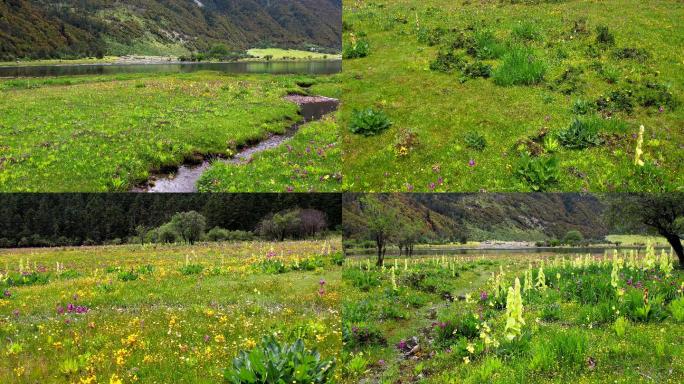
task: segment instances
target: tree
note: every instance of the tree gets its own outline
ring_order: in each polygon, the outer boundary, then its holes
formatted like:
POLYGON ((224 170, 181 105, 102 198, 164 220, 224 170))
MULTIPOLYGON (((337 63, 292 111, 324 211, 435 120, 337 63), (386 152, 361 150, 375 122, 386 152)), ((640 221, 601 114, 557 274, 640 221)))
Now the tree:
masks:
POLYGON ((300 213, 300 209, 293 209, 289 210, 283 211, 268 216, 262 220, 258 227, 258 231, 261 236, 271 239, 282 241, 287 237, 296 234, 301 224, 300 213))
POLYGON ((172 218, 170 223, 184 241, 192 245, 193 245, 195 241, 199 240, 202 234, 204 233, 206 225, 206 220, 204 216, 195 211, 184 212, 176 213, 172 218))
POLYGON ((327 228, 327 221, 325 213, 315 209, 302 209, 299 214, 300 218, 300 236, 311 237, 323 231, 327 228))
POLYGON ((400 222, 399 228, 396 234, 397 240, 397 244, 399 248, 399 256, 403 255, 401 254, 403 249, 408 257, 412 256, 415 243, 417 243, 421 236, 422 232, 420 225, 416 223, 409 219, 405 219, 400 222))
POLYGON ((149 229, 147 226, 143 225, 137 225, 135 229, 136 233, 140 240, 142 246, 143 245, 144 245, 149 229))
POLYGON ((376 266, 381 267, 384 265, 384 258, 387 244, 390 238, 395 234, 398 216, 395 209, 382 204, 378 198, 370 195, 366 195, 360 199, 363 215, 366 219, 366 223, 369 237, 376 243, 377 257, 376 266))
POLYGON ((578 244, 584 240, 582 233, 577 230, 571 230, 566 233, 564 240, 565 243, 573 246, 578 244))
POLYGON ((681 240, 684 229, 684 193, 667 193, 665 194, 614 194, 608 196, 609 206, 607 218, 620 230, 634 230, 641 231, 645 229, 657 233, 665 238, 673 249, 679 260, 679 267, 684 269, 684 250, 681 240))

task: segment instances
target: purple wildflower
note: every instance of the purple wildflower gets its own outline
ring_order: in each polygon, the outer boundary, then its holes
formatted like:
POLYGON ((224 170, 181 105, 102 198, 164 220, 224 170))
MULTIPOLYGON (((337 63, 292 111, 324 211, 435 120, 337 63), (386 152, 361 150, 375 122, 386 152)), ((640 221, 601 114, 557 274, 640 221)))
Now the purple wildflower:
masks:
POLYGON ((473 167, 477 164, 476 163, 474 159, 470 159, 469 163, 467 164, 471 167, 473 167))

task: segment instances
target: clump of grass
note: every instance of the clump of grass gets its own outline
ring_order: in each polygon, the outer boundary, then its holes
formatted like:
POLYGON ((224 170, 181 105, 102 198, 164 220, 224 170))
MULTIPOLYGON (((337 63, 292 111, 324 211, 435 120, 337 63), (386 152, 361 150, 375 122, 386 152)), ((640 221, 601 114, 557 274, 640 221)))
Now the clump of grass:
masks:
POLYGON ((529 366, 530 370, 540 372, 549 372, 578 371, 583 368, 588 347, 587 337, 578 331, 570 330, 555 333, 546 338, 540 338, 538 343, 533 345, 531 353, 532 354, 529 366))
POLYGON ((484 136, 476 132, 471 132, 466 133, 465 139, 466 147, 479 151, 483 151, 486 147, 487 144, 484 136))
POLYGON ((583 73, 583 69, 575 66, 571 66, 566 69, 553 81, 552 88, 557 91, 567 95, 574 93, 578 91, 584 87, 586 83, 582 77, 583 73))
POLYGON ((528 21, 520 21, 513 27, 512 32, 513 37, 521 40, 528 41, 534 41, 540 38, 541 34, 537 27, 535 23, 528 21))
POLYGON ((593 108, 593 104, 590 102, 586 100, 582 99, 578 99, 573 102, 572 108, 572 112, 575 114, 580 115, 585 115, 589 113, 593 108))
POLYGON ((634 109, 634 101, 632 91, 628 89, 624 90, 619 89, 610 92, 609 94, 600 96, 596 101, 596 106, 598 111, 610 114, 617 112, 624 112, 631 114, 634 109))
POLYGON ((475 33, 470 41, 467 51, 469 55, 479 59, 495 59, 501 57, 506 51, 506 45, 498 40, 492 31, 488 30, 483 30, 475 33))
POLYGON ((546 70, 546 64, 534 56, 534 52, 530 49, 525 47, 513 47, 503 58, 503 63, 493 72, 493 79, 496 84, 502 86, 525 85, 532 85, 537 84, 543 81, 546 70))
POLYGON ((362 38, 358 38, 352 34, 350 39, 351 41, 350 43, 345 45, 343 49, 343 59, 351 59, 367 57, 370 52, 370 45, 368 41, 362 38))
POLYGON ((596 43, 603 46, 613 46, 615 43, 615 38, 613 34, 608 30, 610 29, 606 26, 601 25, 596 28, 597 37, 596 35, 596 43))
POLYGON ((366 136, 371 136, 376 135, 391 127, 392 123, 384 112, 370 108, 353 111, 349 128, 352 133, 359 134, 366 136))
POLYGON ((480 61, 474 61, 474 62, 466 64, 462 67, 462 71, 464 76, 470 78, 476 78, 480 77, 485 78, 489 78, 492 73, 492 66, 484 63, 480 61))

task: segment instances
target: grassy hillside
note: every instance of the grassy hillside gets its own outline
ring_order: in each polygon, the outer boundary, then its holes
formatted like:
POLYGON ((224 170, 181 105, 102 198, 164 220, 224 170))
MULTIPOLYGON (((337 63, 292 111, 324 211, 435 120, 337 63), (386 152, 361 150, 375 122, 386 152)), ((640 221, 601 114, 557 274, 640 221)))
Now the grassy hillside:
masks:
POLYGON ((642 2, 620 0, 596 1, 500 1, 398 0, 345 2, 344 21, 346 54, 340 122, 343 128, 345 188, 354 191, 553 191, 672 190, 684 188, 683 172, 684 73, 681 53, 684 49, 684 6, 681 1, 665 0, 642 2), (644 166, 634 165, 641 124, 645 126, 642 148, 644 166), (377 127, 379 132, 366 136, 350 132, 352 128, 377 127), (369 118, 354 112, 370 108, 377 112, 369 118), (382 113, 392 124, 387 129, 382 113))
POLYGON ((182 55, 192 51, 205 51, 218 42, 224 44, 231 50, 240 51, 257 46, 307 49, 313 47, 335 50, 341 49, 341 2, 337 0, 283 0, 279 1, 261 0, 220 1, 214 0, 191 1, 179 0, 145 0, 133 2, 114 2, 98 0, 70 0, 57 2, 40 0, 15 0, 0 3, 0 61, 18 58, 74 58, 86 56, 137 54, 156 55, 182 55))
MULTIPOLYGON (((409 217, 412 222, 422 222, 424 226, 423 231, 428 238, 457 240, 463 235, 472 240, 541 240, 551 238, 561 238, 570 230, 579 230, 586 238, 601 239, 609 232, 606 224, 602 222, 600 214, 604 210, 604 206, 595 196, 571 194, 387 194, 382 196, 383 204, 398 209, 402 216, 409 217)), ((365 238, 366 234, 365 220, 362 215, 362 208, 359 204, 360 194, 350 194, 343 199, 343 217, 346 238, 365 238)))

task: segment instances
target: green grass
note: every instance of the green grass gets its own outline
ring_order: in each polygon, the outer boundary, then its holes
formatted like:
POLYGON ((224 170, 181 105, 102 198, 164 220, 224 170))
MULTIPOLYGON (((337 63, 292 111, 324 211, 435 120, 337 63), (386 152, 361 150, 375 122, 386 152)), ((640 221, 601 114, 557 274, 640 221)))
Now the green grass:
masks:
POLYGON ((684 337, 679 331, 680 324, 667 303, 684 300, 679 286, 684 283, 683 271, 675 271, 669 276, 659 268, 644 270, 642 262, 633 268, 628 260, 618 275, 618 288, 624 290, 622 296, 611 284, 611 259, 565 257, 565 262, 557 255, 511 254, 488 258, 455 256, 423 257, 386 260, 384 271, 376 269, 371 259, 348 259, 342 274, 343 287, 342 314, 344 350, 347 354, 342 367, 343 382, 499 383, 532 382, 564 383, 643 382, 681 382, 683 377, 684 337), (536 282, 543 259, 547 289, 534 288, 522 294, 524 323, 521 335, 508 342, 505 336, 506 291, 517 276, 522 281, 529 264, 533 266, 532 281, 536 282), (628 297, 636 297, 636 308, 643 305, 644 287, 649 288, 651 312, 648 320, 639 319, 638 310, 633 310, 628 297), (415 337, 420 348, 410 354, 415 337), (497 343, 486 343, 482 332, 497 343), (619 333, 616 322, 625 328, 619 333), (496 280, 501 281, 501 289, 497 289, 496 280), (502 271, 501 278, 493 278, 502 271))
POLYGON ((340 252, 340 242, 339 238, 324 241, 219 243, 190 246, 129 246, 0 251, 5 264, 1 273, 18 273, 21 264, 25 272, 36 272, 46 280, 32 285, 7 286, 4 277, 0 286, 5 293, 0 300, 0 335, 3 339, 0 381, 7 383, 109 382, 114 375, 124 382, 187 382, 208 383, 222 381, 223 373, 240 350, 249 350, 264 336, 274 334, 280 341, 292 342, 300 337, 308 348, 317 348, 324 358, 338 358, 341 350, 338 307, 340 279, 339 267, 333 264, 328 253, 340 252), (280 274, 267 273, 259 267, 270 251, 287 266, 287 271, 280 274), (291 266, 305 258, 319 259, 321 266, 309 271, 291 270, 291 266), (68 313, 68 303, 88 308, 86 313, 68 313), (319 293, 321 278, 325 281, 323 294, 319 293), (64 266, 60 273, 56 270, 58 262, 64 266))
MULTIPOLYGON (((193 154, 228 154, 237 146, 263 138, 270 133, 280 133, 299 119, 297 105, 282 99, 289 92, 303 92, 296 84, 301 76, 235 75, 205 72, 188 74, 121 75, 44 79, 0 80, 0 190, 7 192, 30 191, 121 191, 147 179, 151 171, 179 164, 193 154)), ((285 183, 268 186, 270 191, 286 190, 285 183)), ((261 174, 264 180, 279 178, 275 175, 261 174)))
POLYGON ((341 151, 339 147, 339 135, 334 117, 303 125, 294 137, 279 147, 256 154, 248 164, 238 165, 216 162, 212 166, 202 177, 198 183, 200 192, 264 192, 273 191, 277 188, 282 188, 281 192, 334 192, 340 190, 342 178, 339 172, 341 160, 341 151))
POLYGON ((288 49, 270 48, 262 49, 254 48, 248 50, 247 54, 254 56, 260 59, 264 59, 266 56, 270 56, 272 60, 278 60, 291 59, 300 60, 304 59, 309 60, 337 60, 342 59, 340 55, 327 54, 300 50, 288 49))
POLYGON ((40 60, 18 61, 0 62, 0 67, 7 66, 33 66, 56 65, 68 65, 89 64, 112 63, 117 61, 118 57, 112 56, 108 56, 101 59, 95 58, 69 59, 50 59, 40 60))
POLYGON ((369 192, 392 191, 430 191, 430 183, 436 183, 435 191, 530 191, 533 185, 515 174, 522 153, 533 152, 534 156, 550 156, 542 144, 545 136, 553 136, 570 125, 582 108, 572 111, 576 100, 586 100, 592 107, 588 115, 612 116, 610 121, 625 127, 618 131, 606 128, 600 132, 603 144, 580 150, 560 147, 555 155, 559 160, 559 180, 548 188, 552 191, 673 190, 684 188, 681 166, 684 162, 683 137, 684 107, 671 105, 666 94, 638 96, 650 92, 648 82, 663 84, 680 103, 684 100, 684 63, 681 58, 684 42, 675 36, 684 35, 684 5, 674 0, 652 1, 645 5, 627 0, 540 2, 477 2, 397 0, 389 2, 348 2, 344 4, 345 42, 351 41, 351 34, 370 43, 369 56, 345 60, 342 82, 343 103, 339 118, 343 137, 345 190, 369 192), (378 136, 366 137, 349 132, 353 111, 371 107, 385 112, 394 125, 378 136), (462 56, 467 64, 492 66, 492 77, 474 78, 459 65, 446 72, 429 70, 439 53, 452 52, 454 57, 462 56), (419 143, 406 155, 398 156, 391 143, 407 128, 416 132, 419 143), (646 126, 644 145, 646 167, 633 167, 639 125, 646 126), (615 37, 615 46, 599 46, 596 42, 596 27, 604 24, 615 37), (651 56, 647 60, 617 58, 621 48, 645 48, 651 56), (488 145, 482 152, 468 147, 463 138, 472 131, 482 134, 488 145), (613 91, 635 92, 631 95, 632 113, 622 100, 613 100, 613 91), (597 112, 600 97, 611 98, 601 110, 597 112), (535 62, 526 61, 525 52, 534 52, 535 62))
POLYGON ((669 247, 667 240, 660 236, 629 235, 609 235, 604 238, 608 241, 613 242, 620 242, 622 246, 633 245, 644 245, 649 243, 655 246, 662 246, 669 247))

